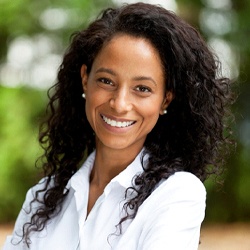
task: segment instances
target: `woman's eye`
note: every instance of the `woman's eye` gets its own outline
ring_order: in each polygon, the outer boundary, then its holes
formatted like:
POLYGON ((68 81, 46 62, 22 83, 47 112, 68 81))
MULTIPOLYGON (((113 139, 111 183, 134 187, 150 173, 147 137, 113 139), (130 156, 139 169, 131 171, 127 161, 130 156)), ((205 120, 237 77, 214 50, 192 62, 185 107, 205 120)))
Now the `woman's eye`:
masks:
POLYGON ((137 86, 136 89, 137 91, 145 93, 150 93, 151 91, 152 90, 148 87, 144 86, 137 86))
POLYGON ((112 81, 110 79, 104 78, 99 78, 98 81, 105 84, 109 85, 113 85, 112 81))

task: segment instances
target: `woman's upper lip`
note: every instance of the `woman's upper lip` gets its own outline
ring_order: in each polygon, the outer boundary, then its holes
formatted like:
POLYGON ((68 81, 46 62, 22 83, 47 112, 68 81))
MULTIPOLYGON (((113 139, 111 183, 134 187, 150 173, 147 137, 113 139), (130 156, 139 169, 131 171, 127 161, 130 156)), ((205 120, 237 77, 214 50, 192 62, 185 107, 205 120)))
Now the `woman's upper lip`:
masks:
POLYGON ((117 117, 111 115, 101 114, 99 115, 104 116, 108 118, 109 119, 114 120, 120 122, 118 121, 123 122, 128 122, 132 121, 135 122, 135 120, 133 119, 129 119, 117 117))

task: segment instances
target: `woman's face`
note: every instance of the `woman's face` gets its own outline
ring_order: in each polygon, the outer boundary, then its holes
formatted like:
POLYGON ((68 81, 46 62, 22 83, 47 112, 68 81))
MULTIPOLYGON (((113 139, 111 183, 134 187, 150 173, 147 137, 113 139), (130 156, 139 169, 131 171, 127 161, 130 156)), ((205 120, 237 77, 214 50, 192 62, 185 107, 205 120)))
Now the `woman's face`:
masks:
POLYGON ((160 115, 172 100, 172 92, 165 93, 165 78, 160 57, 157 51, 148 40, 141 38, 137 38, 127 35, 117 35, 101 49, 94 61, 91 70, 87 75, 87 68, 84 64, 81 69, 81 73, 83 88, 86 95, 86 114, 89 122, 95 132, 97 139, 97 147, 102 146, 115 149, 135 149, 139 151, 142 148, 147 135, 154 127, 160 115))

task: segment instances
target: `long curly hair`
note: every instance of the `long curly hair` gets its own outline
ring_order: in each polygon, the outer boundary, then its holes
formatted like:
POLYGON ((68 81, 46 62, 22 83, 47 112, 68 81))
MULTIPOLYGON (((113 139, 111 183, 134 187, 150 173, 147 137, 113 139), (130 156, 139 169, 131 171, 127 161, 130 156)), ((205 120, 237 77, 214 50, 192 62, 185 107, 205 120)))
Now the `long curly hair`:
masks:
POLYGON ((59 69, 57 82, 50 91, 52 91, 47 109, 48 117, 41 127, 39 140, 45 152, 43 156, 43 167, 46 177, 46 184, 44 189, 37 191, 33 202, 39 201, 41 205, 32 216, 30 221, 23 226, 24 239, 28 245, 29 236, 32 231, 42 231, 49 220, 59 212, 67 193, 64 192, 67 182, 78 169, 84 160, 95 148, 95 135, 87 120, 85 112, 85 102, 81 95, 83 91, 81 81, 80 68, 85 63, 89 72, 95 58, 104 45, 110 41, 115 35, 122 33, 147 39, 158 51, 164 66, 166 90, 172 91, 175 97, 169 106, 167 115, 160 116, 156 125, 147 137, 144 146, 144 153, 149 156, 147 164, 143 165, 144 172, 135 178, 135 185, 131 187, 136 193, 134 198, 127 198, 124 208, 127 214, 117 225, 121 226, 124 221, 135 217, 139 207, 152 192, 161 179, 166 179, 177 171, 187 171, 193 173, 203 182, 210 174, 219 172, 224 162, 224 155, 228 150, 230 131, 227 121, 230 116, 229 107, 233 100, 231 92, 229 79, 220 75, 220 64, 197 31, 183 20, 171 12, 159 6, 142 3, 121 6, 115 9, 110 8, 105 10, 88 28, 74 34, 71 44, 64 56, 63 61, 59 69), (42 200, 38 198, 41 192, 45 192, 42 200), (127 211, 132 209, 132 214, 127 211), (53 185, 49 184, 53 181, 53 185))

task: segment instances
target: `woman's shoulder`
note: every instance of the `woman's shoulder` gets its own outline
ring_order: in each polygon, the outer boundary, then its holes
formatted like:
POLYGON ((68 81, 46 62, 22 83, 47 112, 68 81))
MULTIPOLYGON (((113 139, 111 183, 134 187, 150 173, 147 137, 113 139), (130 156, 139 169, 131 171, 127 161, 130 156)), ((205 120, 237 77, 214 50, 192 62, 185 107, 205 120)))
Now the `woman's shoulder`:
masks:
POLYGON ((49 182, 48 181, 48 177, 45 177, 40 180, 37 184, 30 188, 26 194, 26 197, 15 223, 15 226, 12 235, 8 236, 6 243, 6 248, 3 249, 8 249, 9 246, 12 246, 10 242, 14 242, 19 243, 22 239, 23 231, 23 227, 25 223, 29 223, 30 220, 35 211, 36 211, 43 202, 43 197, 45 193, 50 187, 54 185, 54 178, 51 178, 49 182))
POLYGON ((181 172, 177 172, 172 175, 167 179, 160 182, 154 191, 160 195, 165 196, 167 195, 168 199, 182 199, 180 198, 187 199, 205 199, 206 195, 206 190, 204 185, 200 180, 200 179, 193 174, 188 172, 180 171, 181 172))
POLYGON ((198 187, 196 186, 204 187, 203 183, 201 181, 198 177, 193 174, 189 172, 181 171, 177 172, 176 172, 167 179, 166 182, 173 184, 180 185, 188 185, 192 187, 194 186, 198 187))
POLYGON ((54 179, 52 176, 49 180, 49 177, 44 177, 36 184, 29 189, 26 195, 26 197, 25 201, 29 201, 33 200, 37 192, 37 197, 39 200, 39 197, 43 196, 45 192, 49 189, 54 186, 54 179))

